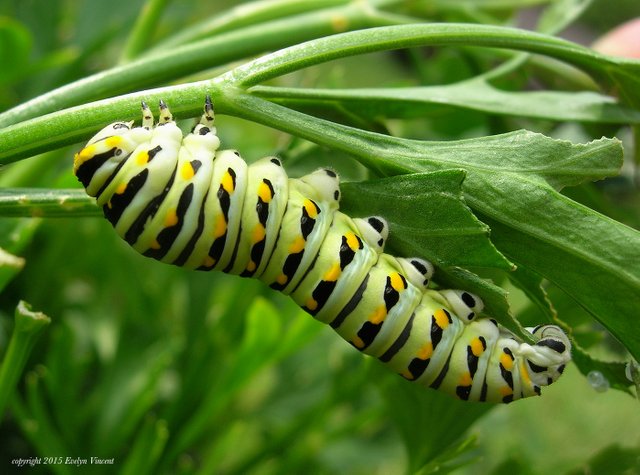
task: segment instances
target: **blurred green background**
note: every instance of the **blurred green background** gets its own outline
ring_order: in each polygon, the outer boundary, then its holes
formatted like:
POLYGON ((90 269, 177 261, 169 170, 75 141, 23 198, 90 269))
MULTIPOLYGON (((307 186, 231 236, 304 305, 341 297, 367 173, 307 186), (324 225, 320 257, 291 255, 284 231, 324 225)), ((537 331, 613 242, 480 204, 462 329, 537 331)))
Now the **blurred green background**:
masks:
MULTIPOLYGON (((286 298, 253 281, 215 273, 204 274, 166 266, 139 256, 117 237, 105 219, 0 219, 0 245, 25 258, 25 266, 0 294, 0 351, 5 349, 11 334, 13 310, 21 298, 53 318, 38 342, 0 426, 0 472, 22 473, 11 460, 40 456, 113 459, 113 465, 84 467, 80 473, 266 473, 392 474, 413 471, 430 460, 423 473, 629 473, 640 473, 640 412, 637 400, 619 391, 596 392, 574 366, 540 398, 500 407, 461 403, 431 391, 420 390, 361 356, 329 329, 311 319, 286 298)), ((0 69, 0 110, 5 110, 49 90, 115 65, 144 1, 1 1, 0 6, 0 58, 7 67, 0 69)), ((464 50, 444 48, 406 55, 393 53, 350 59, 285 78, 292 83, 330 87, 411 84, 418 71, 422 83, 447 83, 478 72, 482 58, 464 50)), ((609 126, 548 123, 440 107, 425 119, 387 124, 398 135, 438 140, 486 135, 523 127, 578 140, 629 133, 609 126)), ((219 116, 217 124, 224 144, 239 148, 250 161, 274 152, 284 158, 292 175, 329 163, 350 179, 366 178, 366 172, 347 157, 318 153, 310 165, 308 145, 278 132, 232 118, 219 116)), ((507 2, 434 2, 428 9, 433 21, 488 21, 505 24, 523 24, 549 1, 507 2)), ((57 188, 78 187, 70 169, 74 147, 37 156, 1 170, 0 185, 57 188)), ((567 35, 585 42, 640 12, 637 0, 595 1, 567 35)), ((235 2, 175 2, 169 3, 153 35, 154 43, 230 7, 235 2)), ((607 205, 616 219, 638 226, 637 199, 620 179, 598 188, 588 187, 570 190, 578 199, 607 205)), ((600 329, 591 327, 598 341, 597 357, 619 359, 622 350, 600 329)), ((27 468, 32 473, 78 473, 71 462, 27 468)), ((523 295, 513 289, 513 306, 525 315, 534 311, 523 295)))

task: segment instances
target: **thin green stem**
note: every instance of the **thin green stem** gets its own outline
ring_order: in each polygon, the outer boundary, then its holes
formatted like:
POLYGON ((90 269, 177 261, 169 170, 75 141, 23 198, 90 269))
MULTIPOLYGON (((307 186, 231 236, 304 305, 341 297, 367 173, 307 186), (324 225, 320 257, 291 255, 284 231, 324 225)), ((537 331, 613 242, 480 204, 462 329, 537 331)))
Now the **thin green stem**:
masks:
POLYGON ((162 41, 150 49, 147 53, 154 53, 166 49, 200 40, 204 38, 213 36, 239 28, 266 22, 277 19, 326 8, 337 7, 350 3, 350 0, 308 0, 304 1, 296 0, 265 0, 256 1, 236 6, 202 22, 192 25, 162 41))
POLYGON ((599 54, 575 43, 538 33, 512 28, 497 26, 449 23, 451 24, 421 24, 399 25, 350 32, 318 39, 314 41, 293 46, 241 66, 225 74, 236 86, 247 88, 270 79, 314 65, 349 56, 379 51, 422 46, 463 45, 502 48, 526 51, 550 56, 581 68, 590 73, 608 85, 612 82, 607 73, 609 68, 618 68, 621 64, 640 72, 640 62, 614 58, 599 54))
MULTIPOLYGON (((572 8, 562 8, 566 5, 559 6, 555 3, 545 9, 540 17, 535 29, 538 32, 551 35, 555 35, 564 29, 576 20, 593 2, 592 0, 584 0, 572 6, 572 8)), ((510 58, 508 61, 499 65, 495 68, 481 75, 486 81, 490 81, 496 78, 510 73, 516 70, 531 60, 538 62, 539 58, 532 57, 530 53, 519 53, 510 58)), ((554 71, 556 76, 560 75, 566 79, 575 82, 585 79, 574 69, 563 65, 559 72, 556 67, 554 71)))
POLYGON ((41 312, 33 312, 28 304, 24 301, 20 301, 15 310, 15 323, 14 330, 7 351, 0 368, 0 416, 4 413, 5 406, 9 400, 22 373, 30 353, 37 338, 41 332, 50 322, 50 318, 41 312))
POLYGON ((61 217, 69 217, 100 216, 100 211, 93 198, 89 197, 83 190, 67 190, 32 188, 3 188, 0 194, 0 217, 44 217, 48 218, 61 217))
POLYGON ((148 46, 151 38, 161 16, 168 5, 169 0, 148 0, 143 6, 141 11, 128 38, 121 55, 120 62, 125 63, 130 61, 141 54, 148 46))

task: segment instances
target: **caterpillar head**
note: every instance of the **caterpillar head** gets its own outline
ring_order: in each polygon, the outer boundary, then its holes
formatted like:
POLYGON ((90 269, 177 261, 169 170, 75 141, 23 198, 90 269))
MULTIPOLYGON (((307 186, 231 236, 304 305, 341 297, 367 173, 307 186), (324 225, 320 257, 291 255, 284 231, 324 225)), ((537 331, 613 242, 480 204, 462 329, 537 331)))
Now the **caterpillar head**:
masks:
POLYGON ((131 154, 137 145, 149 139, 151 132, 145 128, 139 127, 132 128, 133 122, 115 122, 103 128, 91 138, 85 147, 74 155, 74 173, 86 189, 89 195, 95 196, 104 183, 105 179, 114 171, 117 166, 131 154))
POLYGON ((74 172, 77 176, 78 169, 87 162, 93 159, 97 152, 98 147, 95 146, 95 144, 112 137, 121 135, 123 131, 127 131, 131 129, 133 121, 129 122, 115 122, 108 125, 95 134, 87 143, 83 149, 74 155, 74 172))
POLYGON ((565 334, 558 326, 552 325, 543 325, 533 328, 527 328, 534 336, 538 340, 534 346, 525 345, 530 349, 524 352, 526 358, 529 371, 529 375, 533 383, 539 386, 543 386, 548 385, 557 380, 563 372, 566 365, 571 359, 571 344, 568 338, 565 334))

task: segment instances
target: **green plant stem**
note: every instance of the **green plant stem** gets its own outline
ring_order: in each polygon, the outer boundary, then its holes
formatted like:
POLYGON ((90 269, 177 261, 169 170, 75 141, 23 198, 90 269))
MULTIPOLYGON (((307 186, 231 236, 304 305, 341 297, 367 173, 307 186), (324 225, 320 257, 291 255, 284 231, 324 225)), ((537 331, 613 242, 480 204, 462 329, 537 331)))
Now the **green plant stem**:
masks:
POLYGON ((50 322, 50 318, 41 312, 33 312, 28 304, 24 301, 20 301, 15 310, 15 324, 12 336, 0 369, 0 415, 4 413, 4 409, 12 394, 23 370, 29 355, 37 338, 41 332, 50 322))
POLYGON ((168 5, 169 0, 148 0, 143 6, 131 33, 128 38, 121 55, 120 62, 125 63, 140 55, 147 47, 159 20, 163 12, 168 5))
POLYGON ((153 53, 216 35, 239 28, 325 8, 338 7, 350 3, 351 0, 262 0, 238 5, 202 22, 188 27, 153 46, 148 53, 153 53))
POLYGON ((90 197, 82 190, 70 190, 27 188, 3 188, 0 197, 0 217, 44 217, 48 218, 63 217, 100 216, 100 210, 96 205, 94 199, 90 197))
POLYGON ((611 97, 593 93, 582 93, 555 91, 507 91, 493 87, 481 78, 476 78, 440 86, 401 87, 393 88, 359 88, 341 89, 299 88, 264 86, 255 86, 251 91, 256 95, 286 105, 296 105, 297 109, 306 105, 316 107, 321 106, 332 107, 338 103, 354 115, 359 112, 364 116, 371 110, 381 113, 386 117, 421 117, 425 114, 422 106, 429 104, 440 104, 496 114, 540 118, 558 121, 576 121, 602 123, 635 124, 640 123, 640 111, 620 105, 611 97))
POLYGON ((137 89, 154 86, 199 71, 263 52, 280 48, 307 40, 341 31, 396 23, 398 18, 391 18, 366 8, 364 3, 358 2, 344 6, 315 11, 246 27, 193 43, 164 50, 157 53, 74 82, 37 97, 1 114, 0 119, 0 128, 85 102, 137 89))
POLYGON ((634 182, 636 186, 640 187, 640 125, 633 125, 631 131, 632 129, 632 133, 634 148, 633 156, 634 170, 634 182))
MULTIPOLYGON (((63 110, 0 130, 0 163, 4 164, 48 150, 78 141, 104 124, 114 120, 138 119, 139 115, 139 101, 143 99, 153 103, 162 98, 172 105, 172 110, 178 113, 185 112, 192 116, 200 113, 203 95, 211 94, 218 111, 237 113, 242 117, 250 118, 258 113, 232 103, 240 97, 241 90, 267 80, 313 65, 348 56, 392 49, 433 45, 470 45, 523 50, 545 54, 578 66, 598 77, 605 87, 617 84, 627 98, 640 101, 640 95, 634 86, 640 83, 640 62, 604 56, 576 44, 545 35, 509 28, 479 25, 453 24, 414 24, 374 28, 325 37, 284 49, 236 68, 216 79, 151 90, 63 110)), ((287 126, 288 121, 286 110, 279 116, 263 116, 260 122, 302 136, 287 126)), ((316 136, 316 142, 326 144, 321 133, 316 136)), ((236 42, 226 42, 238 46, 244 39, 236 38, 236 42)), ((72 102, 77 99, 75 90, 64 93, 74 96, 72 102)), ((237 36, 238 31, 229 34, 237 36)))
POLYGON ((621 66, 627 66, 630 70, 626 76, 633 72, 640 73, 640 62, 610 57, 599 54, 587 48, 571 42, 543 34, 512 28, 496 26, 450 23, 452 24, 421 24, 401 25, 349 32, 317 39, 312 44, 304 43, 284 49, 258 61, 253 61, 234 69, 227 74, 238 87, 249 87, 268 80, 303 68, 352 55, 371 52, 420 46, 453 45, 478 46, 512 49, 547 55, 576 66, 590 73, 605 85, 610 87, 614 84, 610 69, 616 69, 621 66))

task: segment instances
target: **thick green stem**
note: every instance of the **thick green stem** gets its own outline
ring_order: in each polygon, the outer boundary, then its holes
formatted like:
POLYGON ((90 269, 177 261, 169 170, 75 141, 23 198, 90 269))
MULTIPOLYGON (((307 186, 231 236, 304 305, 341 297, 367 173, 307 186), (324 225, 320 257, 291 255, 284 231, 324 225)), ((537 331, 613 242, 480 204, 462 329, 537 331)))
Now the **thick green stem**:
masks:
MULTIPOLYGON (((174 112, 198 115, 204 94, 211 94, 219 112, 223 113, 240 109, 232 103, 241 91, 268 80, 303 68, 343 57, 380 51, 420 46, 449 45, 484 46, 528 51, 547 55, 582 68, 599 79, 605 88, 616 85, 622 89, 627 101, 640 100, 635 86, 640 84, 640 62, 604 56, 576 44, 548 36, 511 28, 479 25, 455 24, 414 24, 374 28, 326 37, 281 50, 238 67, 215 79, 138 93, 68 109, 0 130, 0 163, 5 163, 78 141, 109 121, 139 118, 139 99, 155 102, 161 97, 171 104, 174 112)), ((290 130, 286 125, 288 112, 284 110, 281 117, 264 117, 262 122, 273 127, 290 130)))
POLYGON ((189 44, 166 49, 127 64, 115 67, 61 87, 0 114, 0 127, 4 127, 65 108, 112 95, 162 84, 180 77, 263 52, 280 48, 314 38, 347 30, 394 23, 396 19, 390 19, 367 8, 364 3, 358 2, 339 7, 320 10, 275 20, 242 28, 189 44))
POLYGON ((0 368, 0 415, 4 413, 4 409, 12 394, 23 370, 33 346, 42 330, 50 323, 50 318, 41 312, 32 312, 28 303, 20 301, 15 310, 15 327, 6 353, 0 368))

